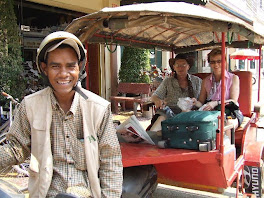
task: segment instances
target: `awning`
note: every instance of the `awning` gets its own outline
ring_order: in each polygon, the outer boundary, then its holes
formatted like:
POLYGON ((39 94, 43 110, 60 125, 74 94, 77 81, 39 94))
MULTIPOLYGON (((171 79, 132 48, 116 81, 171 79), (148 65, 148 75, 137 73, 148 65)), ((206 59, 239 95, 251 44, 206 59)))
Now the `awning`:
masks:
POLYGON ((82 42, 114 44, 135 46, 145 48, 153 48, 155 47, 167 50, 175 49, 185 51, 193 51, 207 48, 210 46, 221 46, 221 33, 225 31, 227 44, 231 47, 247 48, 250 42, 257 44, 264 44, 264 33, 257 31, 254 26, 247 23, 238 18, 231 18, 200 5, 196 5, 180 2, 159 2, 155 3, 129 5, 113 8, 105 8, 95 13, 90 14, 74 20, 65 30, 77 35, 82 42))
POLYGON ((250 60, 259 60, 259 54, 256 52, 250 49, 242 49, 244 50, 240 50, 235 52, 230 55, 230 58, 232 59, 247 60, 245 59, 250 60))

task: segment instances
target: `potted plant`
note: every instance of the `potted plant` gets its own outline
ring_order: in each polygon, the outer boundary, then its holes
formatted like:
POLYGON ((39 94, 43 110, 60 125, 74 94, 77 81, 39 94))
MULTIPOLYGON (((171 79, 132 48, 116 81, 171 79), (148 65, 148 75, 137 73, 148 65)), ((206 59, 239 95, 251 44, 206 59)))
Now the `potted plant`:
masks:
MULTIPOLYGON (((123 54, 121 60, 121 65, 119 73, 119 81, 121 82, 136 83, 150 83, 150 78, 147 72, 151 69, 150 65, 149 54, 149 50, 145 49, 130 47, 124 47, 123 54)), ((126 108, 129 109, 133 109, 133 102, 132 104, 126 103, 126 108)), ((129 94, 126 96, 134 96, 129 94)))

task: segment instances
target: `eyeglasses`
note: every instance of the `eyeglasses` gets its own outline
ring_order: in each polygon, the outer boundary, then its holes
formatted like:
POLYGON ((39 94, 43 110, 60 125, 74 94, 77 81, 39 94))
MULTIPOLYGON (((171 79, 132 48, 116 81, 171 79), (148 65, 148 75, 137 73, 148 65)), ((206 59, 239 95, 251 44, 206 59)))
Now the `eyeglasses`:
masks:
POLYGON ((221 64, 222 61, 221 60, 215 60, 217 61, 212 61, 208 62, 212 65, 215 64, 221 64))
POLYGON ((189 65, 186 63, 184 64, 179 65, 181 64, 175 64, 176 67, 185 67, 189 65))

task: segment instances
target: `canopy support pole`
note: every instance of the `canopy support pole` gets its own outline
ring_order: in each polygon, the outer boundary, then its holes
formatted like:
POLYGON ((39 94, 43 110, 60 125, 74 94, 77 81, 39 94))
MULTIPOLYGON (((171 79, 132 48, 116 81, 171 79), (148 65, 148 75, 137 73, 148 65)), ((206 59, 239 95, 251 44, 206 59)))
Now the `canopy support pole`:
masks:
POLYGON ((259 69, 258 74, 258 102, 260 102, 260 98, 261 88, 261 67, 262 57, 261 59, 262 55, 262 49, 261 51, 262 45, 260 45, 259 48, 259 66, 258 71, 259 69))
POLYGON ((221 156, 220 163, 221 168, 223 165, 223 161, 224 147, 223 143, 224 137, 224 125, 225 107, 225 73, 226 69, 225 67, 226 63, 225 52, 225 34, 226 33, 222 32, 222 46, 221 69, 221 105, 221 116, 220 133, 220 152, 221 156))

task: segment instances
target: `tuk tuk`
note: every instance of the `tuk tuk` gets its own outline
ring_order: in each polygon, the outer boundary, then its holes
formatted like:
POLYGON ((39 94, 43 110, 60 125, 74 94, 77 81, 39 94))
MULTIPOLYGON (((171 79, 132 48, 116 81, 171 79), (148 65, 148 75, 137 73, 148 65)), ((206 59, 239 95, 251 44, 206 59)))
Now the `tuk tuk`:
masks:
MULTIPOLYGON (((242 20, 241 18, 222 14, 206 7, 180 2, 158 2, 160 3, 137 4, 112 8, 105 8, 97 12, 75 19, 65 30, 74 33, 84 43, 96 43, 116 45, 125 45, 143 48, 158 48, 176 53, 195 51, 217 47, 224 49, 228 47, 235 48, 254 48, 259 49, 261 58, 261 48, 264 41, 264 31, 260 28, 256 28, 254 22, 250 20, 242 20)), ((264 132, 263 128, 259 124, 260 105, 251 110, 252 74, 247 71, 238 71, 234 73, 240 77, 240 93, 239 100, 240 108, 245 118, 242 125, 233 133, 234 139, 231 145, 224 145, 224 131, 228 129, 224 125, 224 106, 222 105, 218 128, 216 132, 216 146, 214 150, 204 152, 184 149, 161 149, 154 145, 126 143, 121 143, 121 148, 124 167, 140 166, 153 164, 158 172, 158 179, 159 183, 219 193, 231 186, 236 186, 237 190, 236 197, 240 191, 244 194, 253 194, 258 197, 263 196, 263 163, 264 155, 263 151, 264 141, 258 141, 259 134, 264 132)), ((222 92, 221 103, 225 104, 224 72, 222 72, 222 92)), ((225 71, 225 50, 222 50, 222 71, 225 71)), ((196 74, 203 78, 206 74, 196 74)))

